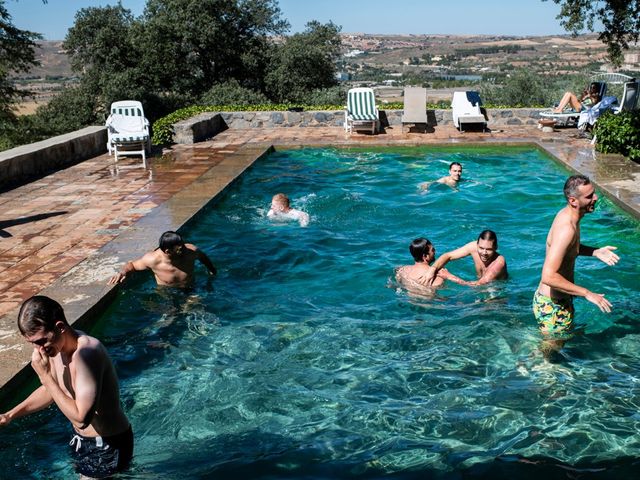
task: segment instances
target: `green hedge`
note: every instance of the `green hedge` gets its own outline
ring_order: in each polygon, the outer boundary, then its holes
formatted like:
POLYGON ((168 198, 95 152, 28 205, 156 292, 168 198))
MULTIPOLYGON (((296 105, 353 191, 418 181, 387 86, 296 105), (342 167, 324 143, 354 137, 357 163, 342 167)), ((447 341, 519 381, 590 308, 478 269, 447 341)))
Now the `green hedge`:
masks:
POLYGON ((152 142, 157 145, 169 144, 172 143, 173 133, 173 124, 187 119, 201 113, 212 112, 228 112, 251 111, 286 111, 293 108, 301 108, 305 110, 342 110, 345 106, 327 105, 318 105, 314 106, 291 104, 263 104, 259 105, 220 105, 198 106, 192 106, 180 109, 166 116, 159 119, 153 123, 153 131, 152 142))
MULTIPOLYGON (((261 104, 259 105, 224 105, 192 106, 180 109, 166 116, 159 119, 153 123, 153 133, 152 142, 157 145, 164 145, 172 143, 173 133, 173 124, 187 119, 201 113, 210 112, 229 112, 252 111, 286 111, 296 107, 305 110, 332 111, 344 109, 344 105, 315 105, 293 104, 261 104)), ((402 110, 404 106, 403 102, 389 102, 391 103, 379 104, 378 107, 383 110, 402 110)), ((427 110, 435 110, 450 109, 451 105, 449 101, 442 101, 435 104, 426 104, 427 110)), ((485 108, 507 108, 509 107, 498 105, 486 105, 485 108)))
POLYGON ((597 139, 597 150, 603 153, 618 153, 628 157, 632 160, 636 161, 640 161, 640 111, 627 112, 616 114, 608 112, 600 116, 594 127, 594 133, 597 139))

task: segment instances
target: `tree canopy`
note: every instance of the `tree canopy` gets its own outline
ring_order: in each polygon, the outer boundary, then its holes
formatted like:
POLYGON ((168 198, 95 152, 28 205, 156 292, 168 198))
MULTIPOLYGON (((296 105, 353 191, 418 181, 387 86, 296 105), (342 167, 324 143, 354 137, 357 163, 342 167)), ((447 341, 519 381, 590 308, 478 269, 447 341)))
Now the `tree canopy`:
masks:
MULTIPOLYGON (((39 108, 31 124, 38 132, 53 135, 67 132, 89 124, 102 123, 111 102, 133 97, 143 103, 147 117, 153 120, 172 111, 199 102, 233 101, 238 103, 299 102, 314 92, 323 97, 334 95, 336 63, 341 47, 340 28, 332 23, 310 22, 304 32, 286 36, 290 24, 282 18, 277 0, 147 0, 143 14, 137 18, 120 3, 111 6, 82 8, 76 13, 74 25, 69 29, 63 44, 80 83, 62 91, 48 104, 39 108)), ((0 59, 10 54, 11 68, 27 70, 34 61, 35 34, 12 29, 13 42, 0 59)), ((3 7, 0 11, 3 21, 7 15, 3 7)))
POLYGON ((335 86, 337 82, 335 75, 336 71, 336 61, 340 55, 341 41, 339 34, 340 28, 331 22, 325 24, 315 21, 307 23, 305 32, 292 35, 286 39, 284 43, 274 48, 268 72, 265 79, 267 91, 273 99, 279 102, 286 101, 300 102, 311 91, 335 86))
POLYGON ((158 88, 164 91, 178 91, 188 95, 197 96, 208 90, 213 84, 235 79, 245 87, 261 89, 264 70, 267 63, 269 47, 269 36, 284 34, 290 25, 280 17, 281 13, 275 0, 148 0, 142 19, 139 40, 142 51, 141 61, 144 69, 156 80, 158 88))
POLYGON ((623 50, 629 49, 629 43, 638 41, 640 33, 640 0, 552 0, 562 8, 558 17, 563 28, 575 35, 587 29, 594 32, 594 25, 599 21, 603 27, 598 38, 606 44, 611 61, 616 65, 621 65, 623 58, 623 50))
POLYGON ((5 122, 13 118, 12 104, 21 97, 27 96, 28 92, 18 91, 8 77, 12 73, 28 72, 31 67, 38 65, 35 53, 36 40, 43 37, 37 33, 19 29, 14 26, 10 15, 4 5, 4 0, 0 0, 0 121, 5 122))

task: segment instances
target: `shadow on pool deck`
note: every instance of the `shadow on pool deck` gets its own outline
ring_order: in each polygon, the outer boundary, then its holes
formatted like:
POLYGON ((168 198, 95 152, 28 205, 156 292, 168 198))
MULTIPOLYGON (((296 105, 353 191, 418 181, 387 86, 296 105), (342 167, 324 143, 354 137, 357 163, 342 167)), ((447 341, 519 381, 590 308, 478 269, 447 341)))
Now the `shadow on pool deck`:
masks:
POLYGON ((1 194, 0 203, 2 210, 0 245, 0 378, 0 405, 32 374, 28 365, 31 349, 18 334, 15 324, 17 309, 24 299, 38 293, 52 296, 64 305, 69 321, 79 327, 88 327, 116 292, 105 283, 126 261, 156 247, 159 235, 165 230, 177 230, 261 156, 270 151, 271 147, 326 146, 401 146, 466 143, 532 144, 544 149, 570 169, 587 175, 616 202, 640 218, 640 166, 619 156, 597 156, 588 141, 577 137, 575 130, 561 130, 545 134, 533 126, 523 126, 489 132, 459 132, 452 127, 443 126, 430 133, 402 133, 399 128, 388 127, 382 135, 355 134, 348 137, 341 128, 296 128, 227 130, 211 140, 193 145, 176 145, 161 157, 149 159, 149 169, 142 168, 138 158, 123 159, 116 168, 111 157, 105 154, 1 194))

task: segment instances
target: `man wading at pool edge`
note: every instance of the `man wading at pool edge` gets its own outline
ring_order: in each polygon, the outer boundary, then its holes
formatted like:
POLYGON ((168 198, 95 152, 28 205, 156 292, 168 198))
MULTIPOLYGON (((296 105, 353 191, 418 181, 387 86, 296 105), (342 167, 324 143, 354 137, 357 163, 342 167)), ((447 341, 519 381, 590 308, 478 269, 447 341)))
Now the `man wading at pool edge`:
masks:
POLYGON ((76 471, 80 474, 92 478, 103 478, 128 468, 133 452, 133 433, 128 420, 121 408, 118 382, 114 367, 105 348, 98 340, 72 328, 67 322, 61 304, 45 296, 34 296, 22 303, 18 317, 18 327, 24 338, 33 345, 31 364, 42 384, 25 400, 4 414, 0 414, 0 426, 8 425, 13 420, 44 409, 54 402, 71 423, 75 433, 69 444, 76 471))
POLYGON ((190 285, 193 281, 195 261, 199 260, 208 270, 210 275, 216 275, 216 268, 208 257, 194 245, 186 243, 178 233, 171 231, 167 231, 162 234, 159 241, 159 247, 136 260, 127 262, 121 272, 110 278, 108 285, 124 282, 128 275, 135 271, 152 270, 158 285, 184 287, 190 285))
POLYGON ((588 177, 581 175, 575 175, 568 178, 564 186, 564 194, 568 204, 558 212, 548 233, 546 244, 546 254, 540 282, 533 299, 533 312, 544 339, 540 349, 547 358, 554 352, 560 350, 572 335, 574 314, 573 297, 580 296, 594 304, 603 312, 610 312, 612 304, 606 299, 604 294, 594 293, 574 283, 575 258, 579 255, 596 257, 608 265, 615 265, 620 258, 613 251, 617 247, 609 246, 599 248, 589 247, 580 243, 580 222, 584 215, 593 212, 598 197, 593 186, 588 177))

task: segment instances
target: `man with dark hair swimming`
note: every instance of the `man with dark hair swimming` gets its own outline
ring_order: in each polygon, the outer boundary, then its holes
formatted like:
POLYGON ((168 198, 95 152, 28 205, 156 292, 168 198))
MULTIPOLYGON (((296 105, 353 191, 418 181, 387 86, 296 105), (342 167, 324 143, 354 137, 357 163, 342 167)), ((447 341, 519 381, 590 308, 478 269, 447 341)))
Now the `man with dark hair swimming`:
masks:
MULTIPOLYGON (((425 238, 421 237, 412 241, 409 247, 409 251, 416 262, 412 265, 401 266, 396 269, 396 280, 408 290, 413 293, 424 293, 425 285, 419 281, 429 270, 429 266, 435 257, 435 249, 431 242, 425 238)), ((448 272, 443 268, 434 279, 430 286, 435 287, 440 287, 448 276, 448 272)))
POLYGON ((431 184, 435 183, 444 184, 452 188, 456 188, 461 180, 462 170, 462 165, 458 162, 454 162, 450 164, 449 171, 449 175, 442 177, 436 181, 428 182, 424 182, 419 185, 421 190, 427 190, 431 184))
POLYGON ((466 281, 450 273, 448 275, 448 279, 461 285, 474 286, 486 284, 494 281, 508 278, 507 266, 505 258, 497 252, 498 242, 495 232, 488 230, 484 230, 479 236, 477 240, 469 243, 455 250, 443 254, 433 263, 428 273, 422 281, 429 286, 436 278, 438 271, 444 267, 449 261, 459 259, 468 256, 472 257, 476 270, 477 276, 477 280, 473 281, 466 281))
POLYGON ((121 407, 118 381, 114 367, 105 348, 100 341, 73 328, 68 324, 62 306, 53 299, 43 296, 34 296, 23 302, 18 315, 18 327, 25 340, 33 346, 31 365, 39 378, 41 385, 23 401, 7 412, 0 415, 0 426, 4 426, 19 418, 43 410, 54 402, 71 423, 74 431, 70 444, 70 450, 76 471, 84 478, 105 478, 127 468, 132 457, 134 440, 131 426, 121 407))
POLYGON ((121 271, 109 280, 110 285, 124 282, 128 275, 133 272, 149 269, 153 272, 158 285, 183 287, 192 283, 196 259, 208 269, 210 275, 216 275, 216 268, 208 257, 193 244, 185 243, 178 233, 171 231, 167 231, 160 237, 159 247, 136 260, 127 262, 121 271))

